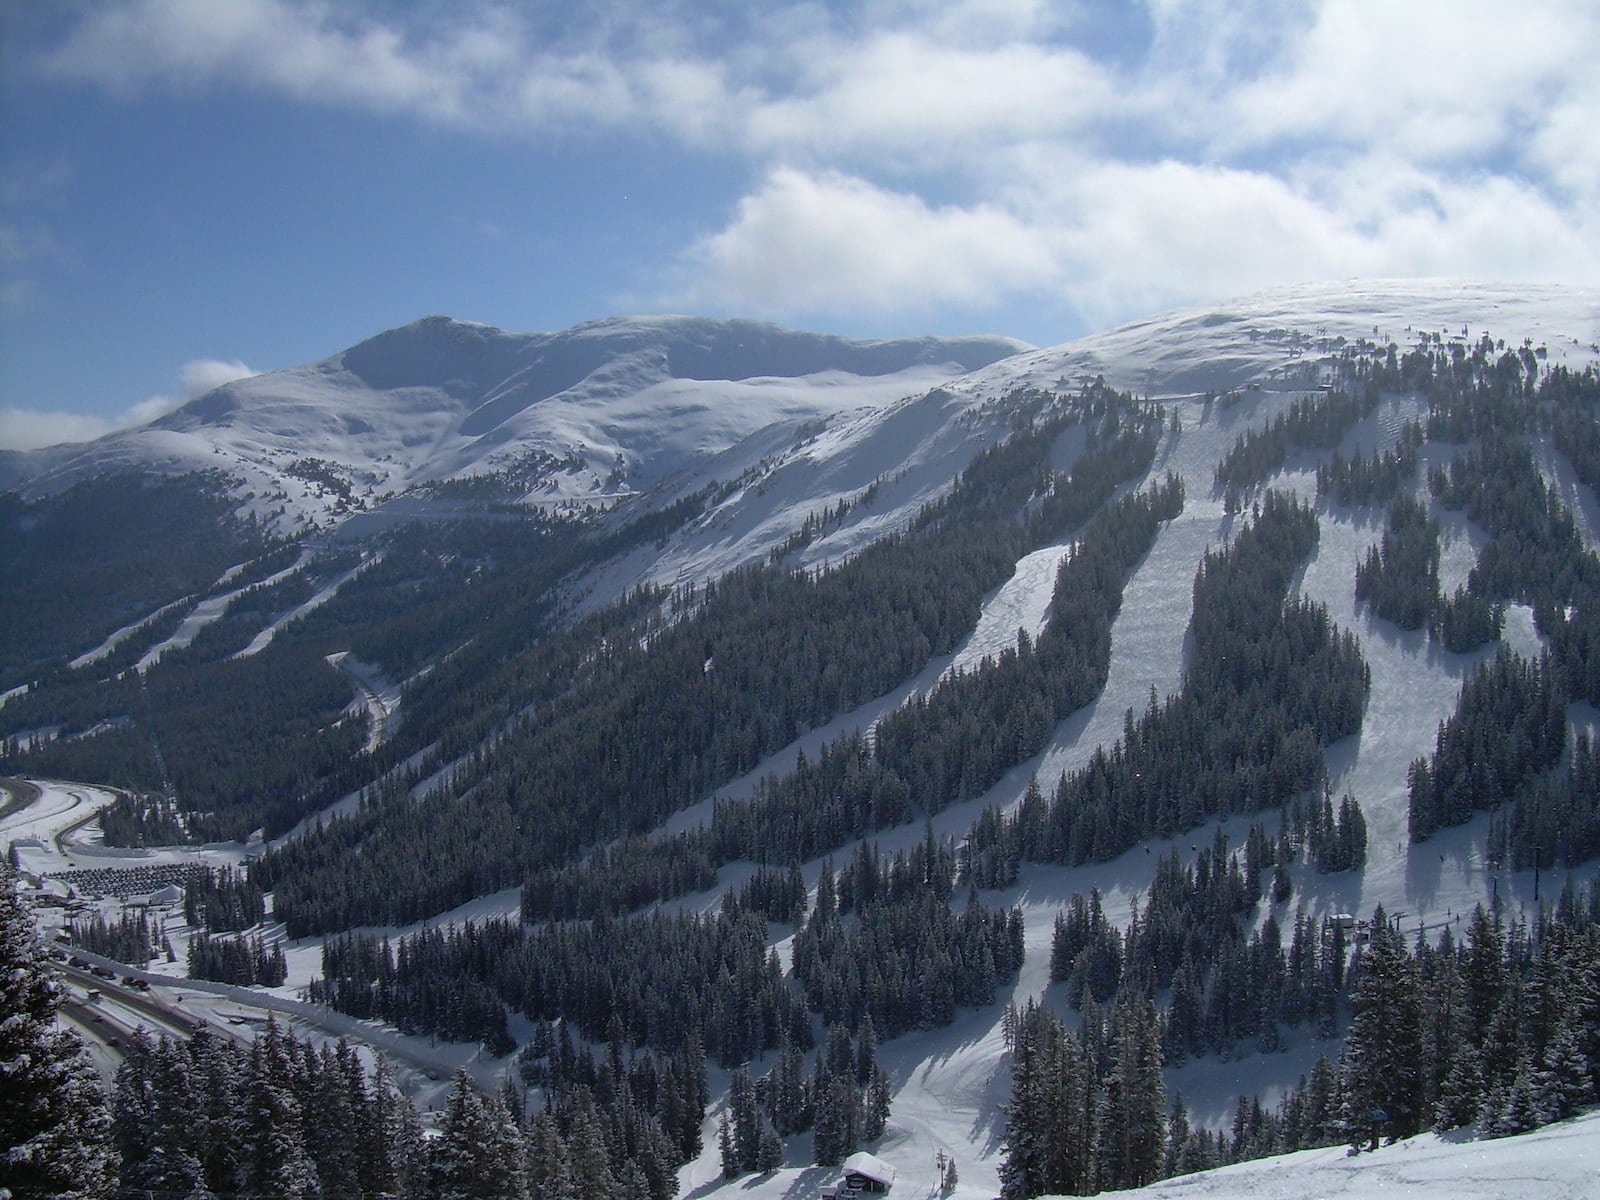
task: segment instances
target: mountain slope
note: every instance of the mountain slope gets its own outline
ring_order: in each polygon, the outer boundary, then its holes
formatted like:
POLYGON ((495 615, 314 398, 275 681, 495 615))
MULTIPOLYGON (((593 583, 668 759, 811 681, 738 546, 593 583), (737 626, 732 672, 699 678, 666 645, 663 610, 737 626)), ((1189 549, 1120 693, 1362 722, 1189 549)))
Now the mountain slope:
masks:
POLYGON ((869 342, 789 331, 753 322, 670 317, 597 321, 555 334, 519 334, 434 316, 376 336, 324 361, 228 383, 151 424, 88 443, 0 457, 0 486, 25 486, 29 496, 57 491, 76 479, 122 467, 176 472, 218 468, 240 477, 239 495, 257 515, 326 523, 414 485, 506 470, 508 496, 591 499, 635 491, 768 427, 801 425, 822 415, 883 403, 1018 351, 1022 344, 1001 338, 909 339, 869 342))
MULTIPOLYGON (((893 534, 913 550, 930 501, 979 497, 959 521, 1004 561, 961 578, 963 605, 937 644, 911 644, 900 677, 822 697, 804 729, 744 770, 707 767, 718 786, 666 819, 635 854, 687 845, 671 838, 718 825, 717 799, 745 801, 817 764, 853 733, 875 754, 872 730, 960 666, 967 673, 1051 628, 1058 566, 1086 537, 1083 521, 1045 530, 1030 523, 1106 445, 1104 394, 1089 389, 1091 419, 1067 419, 1085 375, 1148 394, 1163 405, 1154 456, 1110 490, 1127 494, 1177 475, 1186 501, 1126 577, 1102 689, 984 783, 877 825, 875 815, 830 845, 835 865, 854 860, 863 842, 912 853, 928 835, 960 844, 989 806, 1015 814, 1034 777, 1045 791, 1122 740, 1147 705, 1182 693, 1194 654, 1195 580, 1210 554, 1235 543, 1268 488, 1300 497, 1314 514, 1316 546, 1293 570, 1288 589, 1356 639, 1371 679, 1360 732, 1316 751, 1335 795, 1348 790, 1365 810, 1369 833, 1364 866, 1325 874, 1303 858, 1286 867, 1291 899, 1261 903, 1241 919, 1247 934, 1272 918, 1286 930, 1300 906, 1315 920, 1383 905, 1432 937, 1483 901, 1531 912, 1540 874, 1511 860, 1504 813, 1481 813, 1415 844, 1408 839, 1408 767, 1433 752, 1440 724, 1455 714, 1463 684, 1503 648, 1531 659, 1547 647, 1568 655, 1546 582, 1506 568, 1484 594, 1505 607, 1504 624, 1479 645, 1451 650, 1423 630, 1404 630, 1355 597, 1354 577, 1390 524, 1387 496, 1341 497, 1320 485, 1316 468, 1384 452, 1413 454, 1399 484, 1441 527, 1437 594, 1443 600, 1524 535, 1507 504, 1469 501, 1470 479, 1450 486, 1450 465, 1501 436, 1527 444, 1532 477, 1575 513, 1576 543, 1552 542, 1582 587, 1581 558, 1595 546, 1594 464, 1552 419, 1569 400, 1536 392, 1532 376, 1600 361, 1600 292, 1386 283, 1296 290, 1168 315, 1047 351, 1031 351, 862 411, 841 410, 803 429, 784 421, 727 440, 724 452, 690 461, 671 451, 672 477, 611 515, 601 527, 619 537, 635 515, 662 519, 650 534, 572 558, 557 590, 578 615, 535 627, 485 604, 438 642, 401 696, 423 727, 446 701, 468 706, 466 718, 417 750, 435 774, 329 835, 303 839, 331 891, 355 892, 389 846, 413 860, 449 835, 449 850, 527 839, 540 762, 515 759, 519 736, 562 727, 582 699, 596 724, 569 726, 602 748, 580 763, 600 791, 614 758, 669 752, 640 710, 697 711, 742 646, 724 626, 692 624, 714 608, 705 587, 735 568, 774 567, 769 585, 734 576, 726 594, 748 599, 747 625, 821 620, 824 603, 865 637, 868 606, 850 607, 848 587, 882 582, 840 571, 893 534), (1263 449, 1280 419, 1331 411, 1345 384, 1362 403, 1370 381, 1373 402, 1323 441, 1289 441, 1277 459, 1263 449), (571 632, 570 657, 538 658, 571 632), (1413 447, 1413 422, 1438 424, 1413 447), (778 592, 797 604, 763 607, 778 592), (1224 466, 1248 480, 1223 484, 1224 466), (1451 408, 1466 393, 1480 408, 1451 408)), ((1120 929, 1147 899, 1164 854, 1193 864, 1220 833, 1236 848, 1260 819, 1275 833, 1278 816, 1246 806, 1147 838, 1122 855, 1064 865, 1025 848, 1015 879, 981 892, 981 904, 1018 910, 1026 957, 989 1005, 960 1009, 949 1026, 905 1033, 881 1048, 895 1093, 887 1133, 875 1149, 919 1187, 937 1150, 955 1153, 967 1196, 994 1194, 1008 1081, 1002 1003, 1038 997, 1065 1009, 1066 988, 1050 983, 1053 921, 1075 894, 1098 889, 1105 918, 1120 929)), ((1241 1091, 1270 1104, 1333 1043, 1297 1025, 1270 1051, 1247 1039, 1167 1071, 1199 1124, 1226 1126, 1241 1091)), ((703 850, 716 884, 694 873, 641 896, 670 896, 666 909, 713 914, 761 870, 714 846, 703 850)), ((778 709, 785 677, 809 686, 838 662, 799 647, 762 664, 778 709)), ((810 1140, 791 1136, 787 1171, 730 1187, 770 1197, 813 1183, 810 1140)), ((461 596, 507 575, 507 542, 462 548, 461 596)), ((720 1171, 709 1125, 706 1151, 680 1176, 685 1191, 711 1192, 720 1171)), ((1563 735, 1594 726, 1593 697, 1562 694, 1563 735)), ((652 384, 616 409, 647 425, 642 395, 663 403, 680 381, 652 384)), ((485 437, 523 417, 511 402, 482 416, 485 437)), ((434 375, 427 388, 481 395, 480 380, 434 375)), ((981 558, 955 538, 940 544, 939 566, 981 558)), ((311 870, 287 854, 270 865, 301 889, 311 870)), ((792 970, 796 943, 780 924, 765 934, 792 970)), ((295 983, 320 971, 315 942, 295 958, 295 983)), ((626 874, 639 858, 596 859, 596 873, 626 874)), ((425 594, 420 556, 396 580, 425 594)), ((364 636, 350 613, 320 637, 364 636)), ((1563 600, 1574 615, 1593 611, 1593 597, 1581 590, 1563 600)), ((1573 410, 1595 427, 1594 401, 1578 388, 1573 410)), ((815 889, 824 854, 795 864, 815 889)), ((514 893, 474 907, 514 913, 514 893)), ((507 880, 484 873, 475 886, 489 893, 507 880)), ((929 743, 921 761, 939 762, 946 745, 929 743)), ((529 742, 554 757, 562 738, 529 742)), ((486 1083, 505 1065, 479 1059, 486 1083)), ((590 883, 577 856, 570 880, 590 883)), ((359 653, 382 670, 399 661, 359 653)))

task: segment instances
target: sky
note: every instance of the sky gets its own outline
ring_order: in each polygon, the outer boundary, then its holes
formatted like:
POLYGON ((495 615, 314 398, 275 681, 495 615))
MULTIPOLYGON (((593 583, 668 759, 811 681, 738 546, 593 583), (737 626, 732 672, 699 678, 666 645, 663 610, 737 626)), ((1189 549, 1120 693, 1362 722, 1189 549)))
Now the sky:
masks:
POLYGON ((0 447, 28 448, 143 422, 233 377, 319 360, 382 330, 437 313, 520 331, 555 331, 595 317, 656 312, 748 317, 856 337, 997 332, 1046 346, 1174 306, 1220 300, 1281 284, 1363 276, 1600 284, 1600 5, 1564 0, 864 0, 860 3, 645 0, 417 3, 382 0, 0 0, 0 447))

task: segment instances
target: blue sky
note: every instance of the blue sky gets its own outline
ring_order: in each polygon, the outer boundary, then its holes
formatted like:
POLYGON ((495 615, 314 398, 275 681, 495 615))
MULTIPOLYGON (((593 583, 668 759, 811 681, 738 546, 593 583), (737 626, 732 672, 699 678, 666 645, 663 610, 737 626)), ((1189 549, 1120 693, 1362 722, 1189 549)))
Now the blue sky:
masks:
POLYGON ((101 0, 46 4, 0 0, 0 445, 23 447, 88 436, 152 416, 232 376, 313 361, 388 327, 438 312, 518 330, 551 330, 609 314, 670 311, 749 317, 857 336, 998 332, 1046 345, 1149 312, 1300 281, 1368 276, 1440 276, 1600 284, 1600 6, 1557 0, 1505 3, 1240 0, 970 0, 827 3, 402 3, 397 0, 101 0))

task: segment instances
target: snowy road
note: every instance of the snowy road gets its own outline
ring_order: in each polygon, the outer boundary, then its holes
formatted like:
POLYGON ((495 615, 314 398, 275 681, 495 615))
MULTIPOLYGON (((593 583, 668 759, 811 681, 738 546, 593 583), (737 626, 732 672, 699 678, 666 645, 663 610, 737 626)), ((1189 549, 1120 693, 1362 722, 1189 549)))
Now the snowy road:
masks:
POLYGON ((32 803, 0 820, 0 842, 37 841, 45 851, 63 855, 65 851, 58 841, 76 826, 80 826, 114 801, 117 793, 111 789, 78 784, 69 784, 46 781, 30 781, 40 790, 32 803))

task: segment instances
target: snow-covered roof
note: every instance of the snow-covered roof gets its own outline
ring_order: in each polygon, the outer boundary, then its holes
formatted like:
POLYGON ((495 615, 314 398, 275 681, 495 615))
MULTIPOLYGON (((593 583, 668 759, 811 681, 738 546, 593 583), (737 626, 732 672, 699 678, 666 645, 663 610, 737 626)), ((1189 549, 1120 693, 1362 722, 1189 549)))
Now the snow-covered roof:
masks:
POLYGON ((184 891, 174 884, 168 883, 149 894, 145 903, 152 906, 180 903, 184 897, 184 891))
POLYGON ((857 1174, 865 1177, 888 1188, 896 1181, 896 1169, 881 1159, 865 1151, 858 1151, 847 1158, 842 1165, 846 1175, 857 1174))

